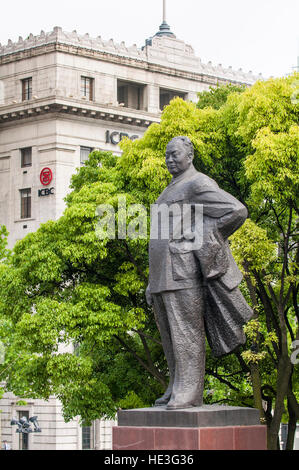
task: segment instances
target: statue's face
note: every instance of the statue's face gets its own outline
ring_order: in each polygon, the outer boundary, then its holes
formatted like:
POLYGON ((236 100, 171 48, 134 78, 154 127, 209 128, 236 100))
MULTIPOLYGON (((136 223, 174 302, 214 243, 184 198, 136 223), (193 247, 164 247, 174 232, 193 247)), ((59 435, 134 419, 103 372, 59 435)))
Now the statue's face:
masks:
POLYGON ((185 147, 181 141, 176 140, 174 141, 170 141, 166 149, 166 159, 165 157, 166 165, 168 170, 173 176, 177 176, 184 172, 188 169, 192 162, 192 158, 185 147))

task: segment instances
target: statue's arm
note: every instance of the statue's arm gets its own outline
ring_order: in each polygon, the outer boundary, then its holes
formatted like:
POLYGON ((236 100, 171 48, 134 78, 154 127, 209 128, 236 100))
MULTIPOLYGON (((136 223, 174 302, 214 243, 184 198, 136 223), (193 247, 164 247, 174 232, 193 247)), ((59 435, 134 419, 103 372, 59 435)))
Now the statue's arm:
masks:
POLYGON ((207 279, 215 279, 224 275, 227 271, 230 265, 227 249, 226 239, 240 227, 244 222, 247 216, 247 211, 244 205, 239 202, 238 200, 228 193, 220 189, 214 181, 209 179, 207 184, 197 184, 194 189, 193 194, 193 202, 203 205, 203 238, 201 247, 194 253, 200 263, 203 276, 207 279))
POLYGON ((247 217, 248 213, 246 207, 233 196, 220 188, 212 179, 203 185, 199 181, 195 182, 193 193, 195 203, 203 205, 203 216, 214 218, 217 229, 225 239, 231 235, 243 224, 247 217))

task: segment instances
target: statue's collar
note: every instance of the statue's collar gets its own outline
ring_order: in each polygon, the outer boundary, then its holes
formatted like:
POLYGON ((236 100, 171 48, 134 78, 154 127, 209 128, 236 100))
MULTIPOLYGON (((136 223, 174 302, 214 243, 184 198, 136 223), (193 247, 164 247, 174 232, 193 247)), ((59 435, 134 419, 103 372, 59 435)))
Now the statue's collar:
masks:
POLYGON ((177 177, 173 177, 169 185, 173 185, 183 180, 190 178, 196 173, 196 169, 194 167, 192 163, 189 168, 183 173, 181 174, 177 177))

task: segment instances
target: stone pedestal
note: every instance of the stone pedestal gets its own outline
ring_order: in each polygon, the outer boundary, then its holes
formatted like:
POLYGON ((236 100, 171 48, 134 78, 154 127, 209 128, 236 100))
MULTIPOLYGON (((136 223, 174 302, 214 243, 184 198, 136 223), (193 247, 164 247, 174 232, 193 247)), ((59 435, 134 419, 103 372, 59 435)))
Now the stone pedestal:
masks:
POLYGON ((266 426, 260 425, 259 418, 259 411, 251 408, 235 407, 212 405, 205 405, 201 407, 178 410, 168 410, 164 407, 158 407, 128 410, 119 410, 118 415, 118 426, 113 427, 113 450, 266 450, 266 426))

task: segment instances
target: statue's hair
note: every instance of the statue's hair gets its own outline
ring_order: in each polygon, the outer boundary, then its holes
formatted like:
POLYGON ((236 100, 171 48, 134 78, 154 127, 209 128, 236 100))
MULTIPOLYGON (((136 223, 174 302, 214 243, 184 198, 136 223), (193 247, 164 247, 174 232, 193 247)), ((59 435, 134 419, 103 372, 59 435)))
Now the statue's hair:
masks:
POLYGON ((188 137, 184 136, 176 136, 178 137, 174 137, 170 142, 179 141, 181 141, 186 150, 189 155, 191 154, 193 160, 194 154, 194 149, 193 145, 191 141, 188 137))

